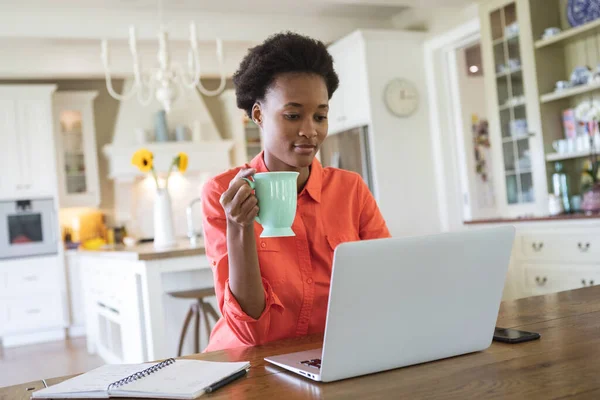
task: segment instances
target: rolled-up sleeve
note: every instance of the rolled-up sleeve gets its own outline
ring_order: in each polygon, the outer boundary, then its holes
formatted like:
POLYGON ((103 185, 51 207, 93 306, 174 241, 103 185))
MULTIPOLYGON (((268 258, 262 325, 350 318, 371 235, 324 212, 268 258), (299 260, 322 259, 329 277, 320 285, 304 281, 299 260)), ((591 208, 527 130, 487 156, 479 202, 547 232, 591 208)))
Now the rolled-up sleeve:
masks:
MULTIPOLYGON (((220 187, 215 181, 211 180, 203 186, 202 195, 203 225, 205 252, 213 270, 215 292, 220 310, 227 325, 232 334, 241 342, 247 345, 257 345, 268 341, 272 312, 282 312, 283 306, 266 279, 262 279, 265 298, 265 309, 259 318, 255 319, 245 313, 230 290, 229 285, 229 270, 227 240, 227 224, 225 214, 219 200, 225 188, 220 187)), ((219 334, 228 334, 224 332, 219 334)))
POLYGON ((381 213, 376 201, 365 182, 360 178, 358 184, 357 196, 359 197, 358 202, 361 206, 359 221, 360 225, 359 234, 361 240, 388 238, 391 236, 386 223, 381 213))

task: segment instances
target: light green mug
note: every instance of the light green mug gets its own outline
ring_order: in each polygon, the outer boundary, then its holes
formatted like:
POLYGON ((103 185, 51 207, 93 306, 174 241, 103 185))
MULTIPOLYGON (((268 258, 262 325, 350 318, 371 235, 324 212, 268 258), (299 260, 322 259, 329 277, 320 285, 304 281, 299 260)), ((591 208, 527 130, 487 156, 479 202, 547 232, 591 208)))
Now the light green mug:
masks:
POLYGON ((259 213, 256 219, 258 223, 262 225, 264 229, 260 237, 266 238, 271 237, 283 237, 296 236, 291 227, 295 217, 297 205, 297 184, 298 172, 268 172, 254 174, 254 180, 243 178, 255 192, 258 201, 259 213))

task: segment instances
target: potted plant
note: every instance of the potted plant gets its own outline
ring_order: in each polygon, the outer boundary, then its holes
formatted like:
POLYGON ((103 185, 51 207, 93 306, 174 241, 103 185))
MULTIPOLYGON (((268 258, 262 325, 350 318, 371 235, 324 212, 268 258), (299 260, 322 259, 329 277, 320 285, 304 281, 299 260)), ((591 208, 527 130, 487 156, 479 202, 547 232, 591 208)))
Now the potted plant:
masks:
POLYGON ((154 204, 154 248, 163 248, 170 247, 176 244, 172 213, 171 201, 168 189, 169 179, 174 168, 176 168, 181 174, 186 171, 188 164, 188 157, 186 153, 182 152, 173 158, 171 163, 165 180, 164 187, 160 186, 154 164, 154 156, 152 152, 146 149, 139 149, 132 157, 132 164, 138 168, 141 172, 147 173, 151 173, 156 185, 156 192, 154 204))
POLYGON ((599 134, 600 108, 600 102, 595 100, 594 101, 581 103, 575 110, 577 119, 585 124, 589 136, 590 144, 590 155, 583 168, 581 181, 583 197, 582 206, 582 210, 591 213, 600 211, 600 162, 594 138, 599 134))

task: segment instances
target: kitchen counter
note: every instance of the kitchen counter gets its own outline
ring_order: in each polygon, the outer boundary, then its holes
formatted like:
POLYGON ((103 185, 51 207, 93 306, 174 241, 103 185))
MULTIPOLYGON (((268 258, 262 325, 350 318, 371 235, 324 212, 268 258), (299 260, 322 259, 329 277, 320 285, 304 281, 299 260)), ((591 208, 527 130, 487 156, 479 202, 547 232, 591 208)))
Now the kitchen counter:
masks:
POLYGON ((148 261, 159 260, 173 258, 204 255, 205 251, 203 239, 199 238, 196 246, 190 244, 189 239, 179 239, 175 246, 163 249, 155 249, 152 242, 139 244, 132 246, 117 245, 103 248, 96 250, 79 249, 77 250, 88 255, 96 255, 100 257, 115 258, 131 260, 148 261))
POLYGON ((600 213, 593 214, 573 214, 553 216, 526 217, 512 218, 504 218, 480 219, 468 221, 464 221, 464 225, 488 224, 511 223, 547 222, 576 221, 600 220, 600 213))

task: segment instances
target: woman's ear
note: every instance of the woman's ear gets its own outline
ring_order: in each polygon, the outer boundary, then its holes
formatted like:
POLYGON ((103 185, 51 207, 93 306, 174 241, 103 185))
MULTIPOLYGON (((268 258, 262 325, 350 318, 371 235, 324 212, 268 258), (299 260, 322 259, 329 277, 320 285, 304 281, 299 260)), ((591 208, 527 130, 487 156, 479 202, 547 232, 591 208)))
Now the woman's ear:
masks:
POLYGON ((255 124, 262 128, 262 111, 260 103, 257 102, 253 105, 251 119, 253 120, 255 124))

